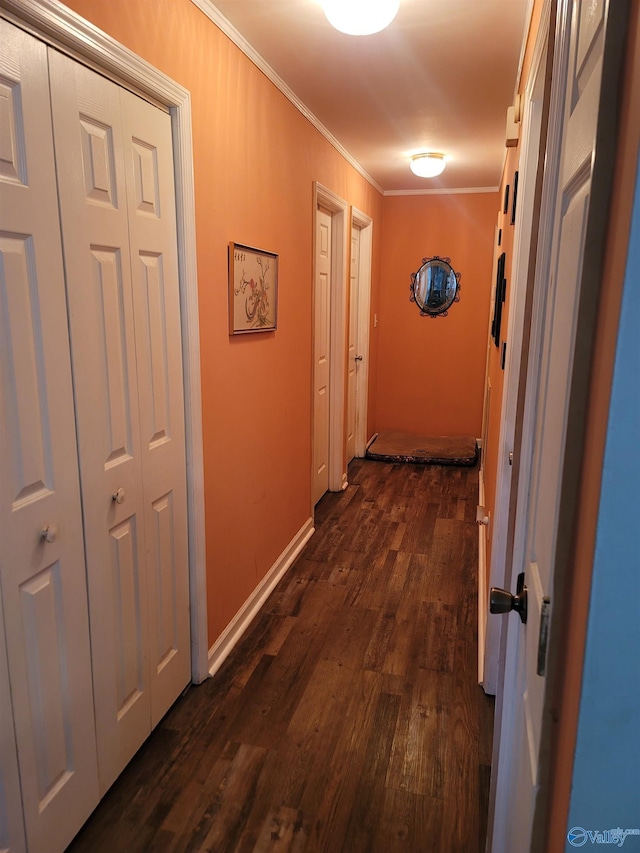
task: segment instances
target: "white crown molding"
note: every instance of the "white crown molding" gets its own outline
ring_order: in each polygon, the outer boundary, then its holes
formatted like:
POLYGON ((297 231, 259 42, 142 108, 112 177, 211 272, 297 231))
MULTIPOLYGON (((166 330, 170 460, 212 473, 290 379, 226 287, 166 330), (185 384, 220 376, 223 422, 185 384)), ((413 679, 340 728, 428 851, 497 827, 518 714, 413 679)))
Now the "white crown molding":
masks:
POLYGON ((383 189, 373 178, 309 109, 286 83, 220 11, 211 0, 191 0, 195 5, 234 43, 305 117, 346 160, 363 177, 379 192, 383 195, 383 189))
POLYGON ((430 195, 472 194, 481 193, 497 193, 500 187, 496 186, 494 187, 449 188, 444 188, 421 190, 387 190, 383 192, 383 196, 407 196, 430 195))

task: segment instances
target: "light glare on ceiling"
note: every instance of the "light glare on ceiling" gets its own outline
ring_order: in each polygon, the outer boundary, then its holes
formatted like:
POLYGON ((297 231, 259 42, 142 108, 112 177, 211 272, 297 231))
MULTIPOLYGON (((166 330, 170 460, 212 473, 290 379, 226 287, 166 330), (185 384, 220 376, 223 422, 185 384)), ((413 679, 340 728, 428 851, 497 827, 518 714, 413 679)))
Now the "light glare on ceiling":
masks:
POLYGON ((395 17, 399 8, 400 0, 321 0, 325 15, 333 27, 344 33, 351 35, 369 35, 380 31, 389 25, 395 17))
POLYGON ((416 155, 412 157, 410 164, 410 168, 415 175, 426 178, 439 176, 444 170, 446 165, 446 158, 443 153, 429 152, 416 155))

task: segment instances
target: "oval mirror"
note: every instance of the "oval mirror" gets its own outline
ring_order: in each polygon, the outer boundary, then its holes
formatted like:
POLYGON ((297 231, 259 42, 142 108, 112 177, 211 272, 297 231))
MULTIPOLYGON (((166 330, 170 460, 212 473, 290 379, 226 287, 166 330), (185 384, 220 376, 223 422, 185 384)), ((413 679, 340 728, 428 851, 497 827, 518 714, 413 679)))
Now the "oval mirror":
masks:
POLYGON ((411 274, 410 301, 415 301, 422 316, 445 316, 453 303, 459 301, 460 274, 455 272, 450 263, 450 259, 436 256, 430 258, 424 258, 418 272, 411 274))

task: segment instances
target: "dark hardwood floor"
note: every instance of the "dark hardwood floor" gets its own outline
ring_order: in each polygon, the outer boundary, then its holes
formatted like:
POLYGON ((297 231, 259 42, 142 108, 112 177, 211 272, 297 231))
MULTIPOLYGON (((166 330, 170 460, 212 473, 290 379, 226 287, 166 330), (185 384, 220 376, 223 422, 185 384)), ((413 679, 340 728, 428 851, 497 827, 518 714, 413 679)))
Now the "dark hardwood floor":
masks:
POLYGON ((477 853, 484 850, 494 704, 476 683, 477 630, 477 470, 355 460, 349 468, 349 488, 341 494, 327 494, 316 507, 316 532, 215 678, 191 689, 176 703, 109 792, 69 849, 76 853, 156 851, 277 851, 477 853))

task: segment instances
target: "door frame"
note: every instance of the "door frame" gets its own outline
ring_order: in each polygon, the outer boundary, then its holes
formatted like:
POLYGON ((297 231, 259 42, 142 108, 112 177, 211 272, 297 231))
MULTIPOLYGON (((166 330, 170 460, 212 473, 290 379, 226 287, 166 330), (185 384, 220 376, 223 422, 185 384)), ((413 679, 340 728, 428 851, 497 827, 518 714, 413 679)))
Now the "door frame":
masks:
MULTIPOLYGON (((493 853, 502 853, 505 849, 505 833, 509 823, 510 794, 513 786, 513 755, 510 749, 502 748, 513 744, 516 721, 513 697, 517 675, 518 627, 513 619, 508 619, 501 631, 499 649, 501 663, 497 681, 492 768, 487 837, 487 850, 493 853)), ((564 0, 559 0, 556 16, 554 38, 552 87, 544 170, 544 185, 541 203, 536 264, 532 296, 534 302, 541 297, 541 288, 548 279, 552 262, 552 252, 555 224, 557 188, 560 170, 563 120, 565 109, 565 95, 567 83, 570 27, 563 9, 564 0)), ((504 582, 511 588, 512 566, 522 564, 525 545, 522 518, 526 518, 535 417, 526 419, 529 412, 521 411, 521 437, 518 450, 518 488, 511 491, 517 507, 517 517, 514 525, 512 558, 509 565, 505 565, 504 582)), ((532 311, 525 388, 536 381, 542 338, 544 310, 536 315, 534 305, 532 311)))
MULTIPOLYGON (((313 280, 315 288, 317 255, 316 236, 318 206, 332 213, 332 242, 330 308, 329 426, 329 452, 328 467, 329 491, 342 491, 348 486, 345 462, 345 417, 347 326, 347 202, 332 191, 315 180, 313 186, 313 280)), ((314 438, 313 407, 311 422, 312 434, 312 449, 314 438)), ((312 496, 311 514, 313 518, 314 509, 312 496)), ((314 384, 312 380, 312 406, 314 384)), ((313 309, 315 317, 315 301, 313 301, 313 309)))
POLYGON ((191 652, 192 681, 199 684, 209 676, 206 595, 206 552, 204 502, 204 469, 203 458, 197 263, 196 252, 192 130, 190 92, 127 48, 70 9, 47 0, 4 0, 0 15, 37 38, 168 112, 171 116, 176 204, 179 284, 180 293, 184 394, 189 563, 191 652))
POLYGON ((355 451, 357 458, 364 458, 366 454, 367 440, 369 368, 370 326, 371 283, 372 271, 373 219, 363 212, 352 206, 351 211, 351 229, 357 227, 360 231, 357 300, 357 324, 356 347, 357 353, 363 357, 356 372, 355 451))
MULTIPOLYGON (((541 142, 546 135, 547 86, 544 79, 547 66, 551 17, 551 0, 545 0, 541 13, 540 22, 523 100, 521 159, 518 165, 520 178, 513 247, 512 288, 507 327, 506 359, 498 447, 496 489, 489 580, 489 586, 510 588, 511 574, 508 565, 509 549, 508 544, 513 534, 520 458, 518 442, 524 399, 524 371, 528 358, 528 340, 526 320, 530 318, 533 279, 531 261, 535 259, 535 242, 532 238, 532 229, 539 221, 540 206, 536 191, 538 176, 544 165, 544 150, 539 160, 541 142), (536 90, 542 88, 539 133, 532 132, 532 119, 536 90), (510 451, 513 455, 513 464, 508 463, 510 451)), ((484 655, 480 668, 482 686, 486 693, 494 696, 498 688, 498 672, 503 620, 493 618, 484 608, 483 618, 486 623, 483 643, 478 645, 484 655)), ((547 168, 556 169, 560 164, 549 161, 547 168)), ((556 150, 548 152, 551 159, 558 156, 556 150)), ((484 587, 480 595, 487 597, 484 587)))
MULTIPOLYGON (((561 715, 562 688, 561 669, 567 634, 571 630, 572 586, 577 567, 571 559, 581 467, 583 463, 593 344, 595 338, 614 167, 616 163, 617 121, 620 94, 619 75, 623 58, 630 4, 604 1, 607 15, 601 84, 598 102, 596 154, 592 163, 591 196, 583 255, 573 363, 570 373, 566 428, 571 440, 566 440, 555 515, 557 530, 551 589, 552 604, 546 667, 546 679, 531 850, 543 850, 550 806, 550 780, 554 752, 559 746, 553 739, 554 719, 561 715)), ((556 204, 562 148, 573 6, 572 0, 557 0, 553 75, 546 162, 536 263, 535 288, 548 280, 551 264, 557 208, 556 204), (551 164, 554 170, 546 173, 551 164)), ((515 636, 520 626, 517 619, 510 618, 503 633, 501 651, 502 667, 499 676, 494 733, 487 850, 497 853, 504 851, 504 829, 509 823, 509 794, 513 789, 511 752, 508 748, 513 739, 514 721, 513 695, 517 668, 515 636)), ((527 511, 531 449, 534 439, 534 420, 526 410, 523 416, 521 475, 519 480, 517 517, 514 533, 512 566, 522 565, 525 546, 522 519, 527 511)), ((527 385, 532 381, 532 372, 537 369, 542 331, 532 323, 527 385)), ((547 307, 537 315, 541 326, 547 311, 547 307)), ((544 298, 544 293, 535 292, 533 298, 544 298)))

